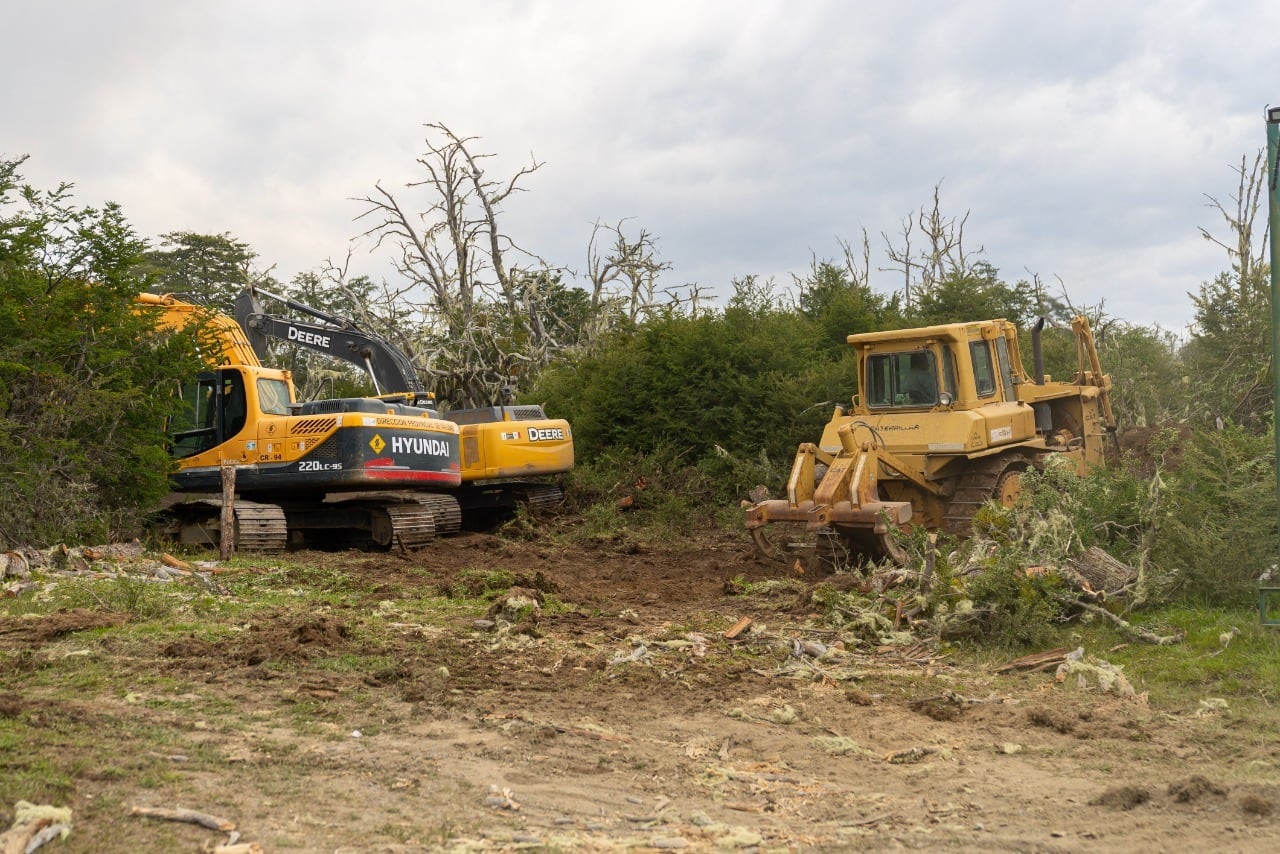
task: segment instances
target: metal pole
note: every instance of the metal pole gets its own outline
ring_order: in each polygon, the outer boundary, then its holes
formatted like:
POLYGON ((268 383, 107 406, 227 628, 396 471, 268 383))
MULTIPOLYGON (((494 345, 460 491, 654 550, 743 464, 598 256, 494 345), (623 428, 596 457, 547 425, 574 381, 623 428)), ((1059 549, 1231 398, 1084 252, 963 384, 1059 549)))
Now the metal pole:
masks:
MULTIPOLYGON (((1272 326, 1273 423, 1277 466, 1277 494, 1280 498, 1280 188, 1277 180, 1280 175, 1280 107, 1268 107, 1266 113, 1267 129, 1267 159, 1269 210, 1271 302, 1272 326)), ((1278 511, 1278 525, 1280 525, 1280 511, 1278 511)))

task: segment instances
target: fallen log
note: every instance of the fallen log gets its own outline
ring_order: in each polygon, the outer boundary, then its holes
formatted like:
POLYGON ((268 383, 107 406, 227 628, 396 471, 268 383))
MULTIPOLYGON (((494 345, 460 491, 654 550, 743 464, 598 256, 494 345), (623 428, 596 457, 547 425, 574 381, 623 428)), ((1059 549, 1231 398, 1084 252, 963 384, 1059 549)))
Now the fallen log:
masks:
POLYGON ((1015 671, 1038 672, 1055 666, 1064 661, 1067 652, 1067 648, 1056 648, 1044 652, 1027 655, 1001 665, 995 669, 994 673, 1003 674, 1015 671))
POLYGON ((1119 561, 1100 548, 1094 546, 1087 549, 1081 554, 1066 562, 1064 569, 1068 569, 1084 579, 1092 590, 1114 595, 1137 580, 1138 574, 1135 569, 1119 561))
POLYGON ((161 557, 161 562, 168 567, 189 571, 191 571, 195 568, 189 563, 168 553, 163 553, 161 557))
POLYGON ((213 830, 224 831, 233 831, 237 828, 234 822, 211 815, 193 810, 181 808, 162 808, 133 806, 130 811, 130 816, 136 816, 196 824, 213 830))

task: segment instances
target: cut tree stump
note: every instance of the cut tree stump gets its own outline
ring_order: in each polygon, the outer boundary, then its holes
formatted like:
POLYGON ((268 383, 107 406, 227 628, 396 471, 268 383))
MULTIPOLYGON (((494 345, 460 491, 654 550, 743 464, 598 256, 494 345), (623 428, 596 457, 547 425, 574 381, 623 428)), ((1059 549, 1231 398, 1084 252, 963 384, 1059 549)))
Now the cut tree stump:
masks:
POLYGON ((1136 570, 1114 558, 1096 546, 1087 549, 1080 555, 1067 562, 1063 568, 1075 573, 1085 580, 1093 591, 1100 591, 1109 594, 1115 594, 1136 581, 1138 574, 1136 570))

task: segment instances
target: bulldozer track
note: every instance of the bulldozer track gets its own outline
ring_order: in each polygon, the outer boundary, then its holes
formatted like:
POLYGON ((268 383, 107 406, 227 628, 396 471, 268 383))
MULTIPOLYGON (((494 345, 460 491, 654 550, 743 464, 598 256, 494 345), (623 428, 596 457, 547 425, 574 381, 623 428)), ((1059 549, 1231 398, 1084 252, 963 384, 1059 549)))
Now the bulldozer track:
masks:
POLYGON ((957 536, 966 537, 971 535, 973 520, 980 508, 993 496, 1002 475, 1012 467, 1029 465, 1030 461, 1024 455, 1016 453, 1008 453, 976 462, 958 481, 956 490, 947 501, 943 521, 943 529, 945 533, 957 536))
POLYGON ((391 546, 405 550, 415 550, 428 544, 435 538, 436 530, 434 515, 431 509, 419 503, 394 505, 384 508, 391 524, 391 546))
POLYGON ((238 501, 233 505, 236 527, 236 549, 271 554, 285 551, 288 539, 286 519, 283 509, 278 505, 253 502, 238 501))

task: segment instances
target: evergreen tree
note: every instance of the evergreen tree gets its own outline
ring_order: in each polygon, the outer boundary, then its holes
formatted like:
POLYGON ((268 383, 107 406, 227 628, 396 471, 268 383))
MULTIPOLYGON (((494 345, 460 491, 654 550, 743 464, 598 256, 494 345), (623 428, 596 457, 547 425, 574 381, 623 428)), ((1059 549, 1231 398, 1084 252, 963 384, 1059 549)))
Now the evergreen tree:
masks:
POLYGON ((234 299, 254 278, 251 265, 257 256, 248 245, 226 233, 215 235, 178 231, 161 235, 161 249, 145 251, 140 271, 151 278, 151 291, 155 293, 171 293, 193 302, 211 307, 225 314, 232 315, 234 299))
POLYGON ((170 463, 163 441, 163 423, 182 403, 171 391, 179 378, 195 372, 199 365, 190 335, 158 334, 151 316, 138 310, 133 300, 143 284, 137 269, 145 247, 114 203, 100 209, 72 206, 70 184, 46 192, 21 184, 20 160, 0 162, 0 460, 0 544, 40 546, 131 531, 141 512, 164 495, 170 463))

